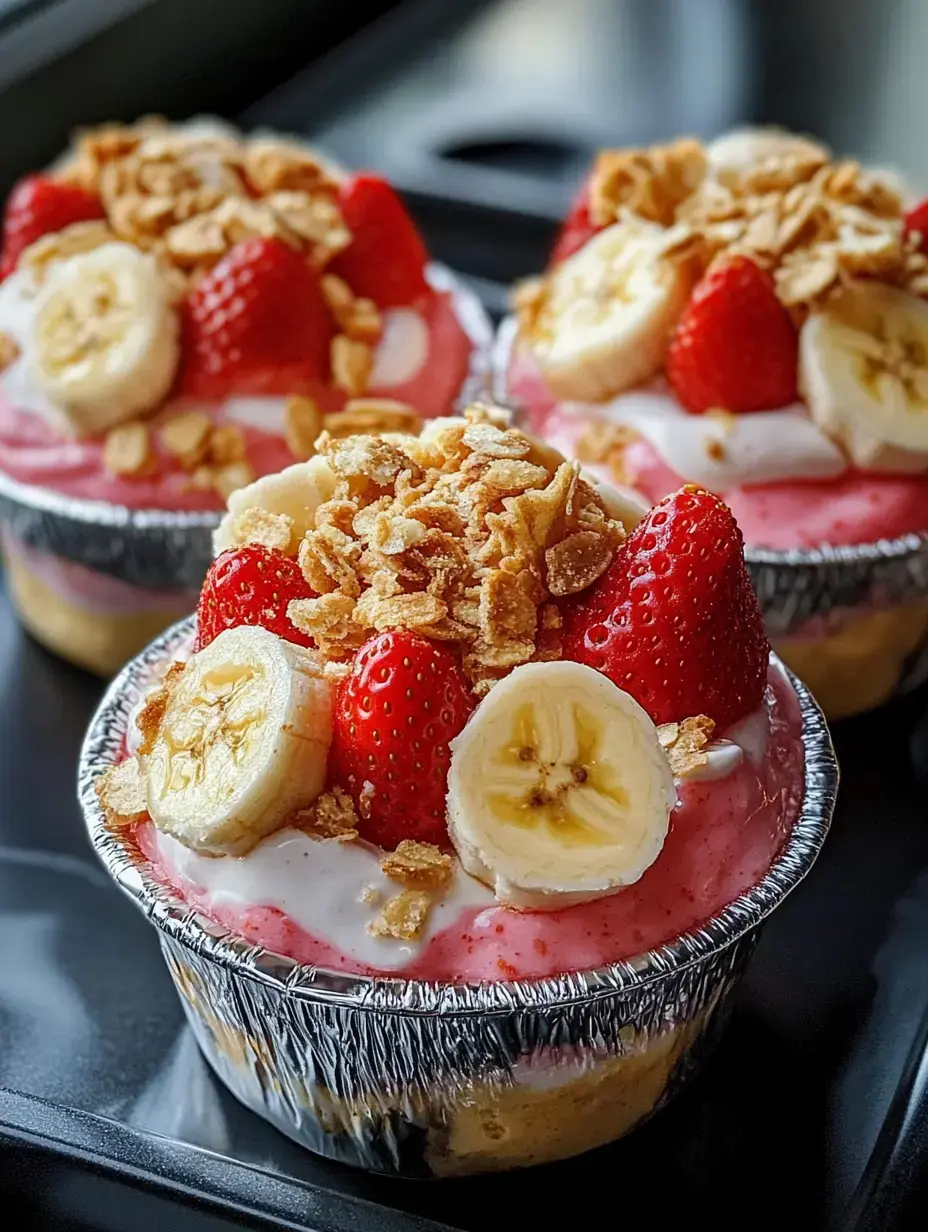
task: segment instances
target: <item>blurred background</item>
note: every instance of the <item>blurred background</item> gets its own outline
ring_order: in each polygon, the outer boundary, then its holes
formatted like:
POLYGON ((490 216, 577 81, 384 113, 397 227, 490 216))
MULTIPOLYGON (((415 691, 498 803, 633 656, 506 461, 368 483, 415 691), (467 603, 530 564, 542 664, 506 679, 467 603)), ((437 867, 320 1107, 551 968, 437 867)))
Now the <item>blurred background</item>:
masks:
POLYGON ((347 163, 377 167, 405 189, 438 257, 478 279, 490 305, 499 308, 503 283, 539 266, 557 219, 593 150, 600 144, 645 143, 685 132, 708 138, 738 122, 774 122, 817 133, 839 151, 907 170, 917 188, 928 181, 928 144, 921 140, 928 85, 919 61, 928 36, 928 5, 920 0, 352 0, 39 0, 0 0, 0 186, 57 154, 73 125, 158 112, 176 119, 199 111, 313 137, 347 163))

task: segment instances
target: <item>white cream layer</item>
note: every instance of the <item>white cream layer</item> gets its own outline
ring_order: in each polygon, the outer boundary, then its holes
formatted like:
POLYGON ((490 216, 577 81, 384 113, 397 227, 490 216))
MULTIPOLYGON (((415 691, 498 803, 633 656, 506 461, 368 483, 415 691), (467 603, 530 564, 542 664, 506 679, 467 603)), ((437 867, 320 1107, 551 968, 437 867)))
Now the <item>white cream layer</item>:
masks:
POLYGON ((835 478, 847 469, 847 462, 838 447, 812 422, 801 404, 770 411, 725 416, 688 414, 665 389, 631 390, 604 404, 562 402, 546 436, 553 446, 570 453, 583 424, 593 419, 630 428, 647 440, 668 467, 688 481, 719 492, 744 485, 771 484, 782 480, 835 478))
MULTIPOLYGON (((21 351, 15 361, 0 374, 0 393, 16 409, 33 412, 51 423, 57 431, 67 432, 67 421, 61 408, 50 401, 41 389, 32 370, 35 297, 28 293, 28 284, 22 273, 16 272, 0 284, 0 331, 13 339, 21 351)), ((383 333, 375 353, 371 387, 383 393, 402 387, 420 374, 428 359, 430 339, 428 324, 420 314, 407 307, 383 312, 383 333)), ((233 397, 222 404, 226 417, 274 435, 283 436, 286 397, 233 397)), ((172 404, 172 411, 193 409, 195 403, 186 400, 172 404)))

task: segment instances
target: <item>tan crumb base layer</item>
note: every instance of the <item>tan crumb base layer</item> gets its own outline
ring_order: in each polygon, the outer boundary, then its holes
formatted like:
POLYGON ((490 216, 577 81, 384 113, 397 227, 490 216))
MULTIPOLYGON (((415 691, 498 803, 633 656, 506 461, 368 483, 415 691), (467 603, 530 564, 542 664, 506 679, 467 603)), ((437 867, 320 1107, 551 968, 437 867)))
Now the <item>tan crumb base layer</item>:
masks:
POLYGON ((23 561, 8 553, 4 553, 5 571, 10 593, 23 625, 42 645, 68 661, 97 675, 110 677, 130 659, 139 653, 155 636, 187 614, 187 609, 147 611, 117 616, 91 611, 68 602, 46 585, 23 561))
POLYGON ((668 1089, 674 1069, 702 1030, 702 1020, 676 1028, 651 1041, 643 1051, 601 1061, 588 1071, 560 1085, 539 1089, 517 1084, 508 1087, 474 1088, 473 1095, 457 1103, 450 1111, 447 1127, 428 1131, 427 1160, 435 1176, 456 1176, 520 1168, 570 1158, 620 1138, 656 1110, 668 1089))
POLYGON ((784 639, 773 642, 773 649, 810 689, 829 720, 845 718, 870 710, 886 702, 896 690, 908 659, 928 636, 928 601, 920 600, 898 605, 854 619, 837 632, 820 639, 784 639))
POLYGON ((464 1090, 406 1091, 400 1101, 381 1092, 348 1100, 298 1074, 279 1075, 269 1043, 223 1021, 199 993, 195 977, 166 952, 167 962, 201 1044, 217 1071, 244 1103, 258 1111, 270 1092, 279 1097, 285 1087, 291 1102, 299 1090, 299 1102, 323 1134, 334 1139, 369 1131, 374 1120, 396 1114, 426 1128, 425 1162, 434 1176, 447 1177, 510 1170, 570 1158, 620 1138, 657 1110, 670 1089, 676 1068, 701 1038, 712 1017, 711 1007, 693 1019, 649 1039, 643 1047, 619 1057, 590 1059, 589 1067, 562 1078, 556 1065, 534 1065, 535 1083, 517 1080, 510 1085, 478 1081, 464 1090), (262 1096, 257 1102, 251 1089, 258 1072, 262 1096))

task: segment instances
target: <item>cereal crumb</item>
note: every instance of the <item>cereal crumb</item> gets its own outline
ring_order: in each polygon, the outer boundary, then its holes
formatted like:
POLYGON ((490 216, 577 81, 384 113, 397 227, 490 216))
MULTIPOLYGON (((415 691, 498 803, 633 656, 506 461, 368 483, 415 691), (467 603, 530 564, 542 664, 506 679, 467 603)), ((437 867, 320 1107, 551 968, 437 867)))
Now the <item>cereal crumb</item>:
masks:
POLYGON ((108 432, 103 446, 103 462, 105 467, 111 474, 129 477, 142 477, 150 472, 153 459, 149 430, 145 424, 135 421, 117 426, 108 432))
POLYGON ((349 338, 345 333, 333 337, 331 345, 331 367, 335 386, 350 395, 355 396, 363 394, 367 387, 373 368, 373 352, 369 344, 349 338))
POLYGON ((150 752, 159 733, 175 681, 184 673, 186 664, 176 661, 170 666, 160 686, 149 695, 143 707, 136 718, 136 725, 142 737, 139 753, 144 755, 150 752))
POLYGON ((352 798, 338 786, 323 794, 308 808, 295 812, 288 821, 290 825, 307 833, 316 839, 343 842, 352 842, 358 838, 357 823, 358 819, 352 798))
POLYGON ((383 900, 383 896, 381 890, 375 886, 370 884, 363 887, 359 895, 358 901, 364 905, 375 906, 379 906, 383 900))
POLYGON ((114 829, 142 821, 147 815, 147 804, 145 784, 137 757, 133 756, 119 764, 108 768, 97 780, 96 789, 104 811, 107 825, 114 829))
POLYGON ((371 936, 403 940, 417 940, 424 929, 431 906, 431 899, 428 893, 420 890, 408 889, 386 902, 379 917, 367 926, 367 931, 371 936))
POLYGON ((307 460, 314 455, 316 442, 323 428, 323 415, 314 401, 305 397, 292 397, 286 404, 284 414, 284 433, 287 446, 296 460, 307 460))
POLYGON ((4 371, 12 365, 18 357, 20 353, 20 349, 15 340, 7 333, 0 332, 0 372, 4 371))
POLYGON ((403 839, 394 852, 386 854, 380 866, 384 875, 408 888, 442 889, 450 883, 453 872, 453 864, 451 856, 443 852, 436 845, 403 839))
POLYGON ((183 469, 191 471, 207 458, 209 450, 209 442, 213 427, 212 422, 206 415, 194 411, 178 414, 167 420, 160 428, 158 433, 160 441, 166 450, 177 459, 183 469))
POLYGON ((668 723, 659 726, 657 730, 660 743, 668 757, 673 775, 677 779, 685 777, 708 763, 708 756, 706 750, 715 727, 714 721, 705 714, 685 719, 680 723, 668 723))
POLYGON ((286 514, 272 513, 258 507, 248 507, 236 518, 231 528, 232 543, 238 546, 249 544, 258 544, 272 550, 276 550, 290 555, 293 537, 293 519, 286 514))

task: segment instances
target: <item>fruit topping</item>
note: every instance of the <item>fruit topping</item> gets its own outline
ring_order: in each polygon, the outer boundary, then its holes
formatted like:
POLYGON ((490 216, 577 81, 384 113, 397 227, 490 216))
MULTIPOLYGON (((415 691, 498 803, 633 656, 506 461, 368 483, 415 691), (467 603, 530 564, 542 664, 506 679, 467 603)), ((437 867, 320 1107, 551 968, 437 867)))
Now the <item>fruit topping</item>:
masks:
POLYGON ((800 333, 800 384, 813 419, 844 448, 856 466, 891 471, 928 471, 928 303, 907 292, 875 282, 860 282, 848 286, 823 309, 809 316, 800 333))
POLYGON ((160 403, 173 382, 178 359, 178 323, 161 270, 153 257, 126 243, 112 242, 88 252, 52 263, 36 300, 29 356, 30 370, 37 385, 64 413, 75 432, 81 435, 98 434, 160 403))
POLYGON ((2 252, 0 252, 0 279, 6 278, 15 268, 20 256, 25 249, 47 234, 62 230, 74 223, 102 219, 106 216, 98 197, 80 187, 35 174, 22 179, 13 189, 7 201, 3 225, 2 252))
POLYGON ((303 257, 279 239, 255 237, 237 245, 199 281, 188 295, 184 309, 183 361, 180 380, 181 391, 189 396, 220 399, 231 394, 288 394, 301 392, 328 376, 330 344, 335 330, 317 276, 303 257))
POLYGON ((928 198, 920 202, 906 213, 904 223, 906 233, 910 235, 917 232, 920 237, 919 247, 922 252, 928 252, 928 198))
POLYGON ((599 233, 580 250, 556 267, 542 284, 532 305, 523 300, 523 320, 536 358, 551 389, 561 397, 595 401, 609 397, 653 376, 663 363, 670 334, 684 306, 689 286, 682 267, 662 260, 663 231, 652 223, 616 224, 599 233))
POLYGON ((450 741, 461 731, 476 704, 458 660, 450 650, 419 635, 399 630, 372 637, 357 654, 350 674, 340 684, 336 700, 330 767, 330 779, 354 798, 360 818, 358 829, 363 838, 391 850, 405 840, 448 846, 445 816, 450 741))
POLYGON ((797 399, 797 332, 787 312, 778 300, 772 278, 749 258, 735 256, 705 276, 697 286, 678 324, 667 357, 667 376, 674 391, 686 410, 698 414, 714 408, 737 412, 748 412, 785 407, 797 399))
POLYGON ((498 901, 524 909, 555 909, 614 892, 638 880, 660 853, 676 797, 671 772, 653 722, 633 697, 590 668, 575 662, 522 665, 494 687, 452 746, 451 770, 448 781, 448 814, 451 837, 465 869, 494 888, 498 901))
POLYGON ((226 629, 249 625, 262 626, 290 642, 303 646, 313 646, 313 640, 297 629, 287 617, 287 608, 292 600, 312 598, 315 594, 306 581, 297 562, 281 552, 251 541, 248 545, 225 550, 210 566, 202 587, 197 608, 197 649, 203 649, 226 629))
POLYGON ((582 248, 601 228, 592 221, 590 210, 590 183, 588 179, 580 188, 570 210, 561 227, 550 258, 549 267, 556 266, 582 248))
POLYGON ((679 722, 691 716, 705 715, 722 731, 760 706, 765 688, 769 649, 759 608, 744 561, 742 537, 729 509, 717 498, 699 489, 685 488, 659 501, 633 532, 611 568, 588 594, 565 606, 564 657, 596 668, 633 696, 657 724, 679 722))
POLYGON ((284 824, 293 811, 307 808, 322 792, 332 728, 332 684, 324 676, 310 652, 258 626, 226 629, 188 661, 147 704, 158 711, 152 738, 140 750, 140 765, 147 782, 148 808, 156 827, 189 847, 214 854, 243 855, 261 839, 284 824))
POLYGON ((369 173, 358 173, 346 181, 341 190, 339 202, 346 223, 352 235, 352 243, 332 261, 331 271, 350 285, 356 296, 367 298, 382 309, 409 305, 428 290, 425 274, 427 252, 416 226, 395 190, 379 176, 369 173))

